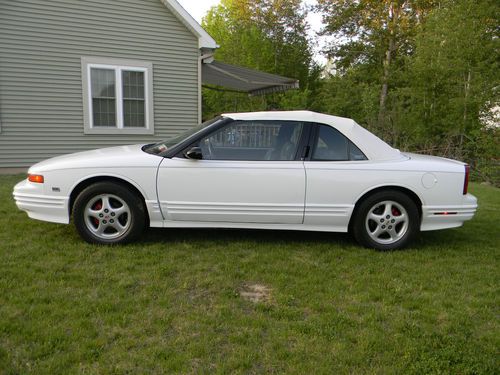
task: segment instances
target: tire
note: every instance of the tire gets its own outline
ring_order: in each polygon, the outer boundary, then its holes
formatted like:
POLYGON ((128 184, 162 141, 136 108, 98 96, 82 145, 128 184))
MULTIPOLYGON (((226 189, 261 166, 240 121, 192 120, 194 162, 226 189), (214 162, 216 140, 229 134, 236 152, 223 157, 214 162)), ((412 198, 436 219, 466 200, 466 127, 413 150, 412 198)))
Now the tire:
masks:
POLYGON ((75 201, 73 208, 73 218, 76 229, 83 240, 92 244, 105 244, 107 245, 128 243, 138 238, 144 230, 146 225, 146 212, 141 198, 135 193, 125 186, 119 183, 111 182, 98 182, 87 187, 79 194, 75 201))
POLYGON ((361 202, 355 211, 353 221, 352 231, 357 242, 366 247, 384 251, 403 248, 409 245, 415 238, 418 234, 420 229, 420 215, 416 204, 408 195, 396 190, 386 190, 377 192, 369 196, 361 202))

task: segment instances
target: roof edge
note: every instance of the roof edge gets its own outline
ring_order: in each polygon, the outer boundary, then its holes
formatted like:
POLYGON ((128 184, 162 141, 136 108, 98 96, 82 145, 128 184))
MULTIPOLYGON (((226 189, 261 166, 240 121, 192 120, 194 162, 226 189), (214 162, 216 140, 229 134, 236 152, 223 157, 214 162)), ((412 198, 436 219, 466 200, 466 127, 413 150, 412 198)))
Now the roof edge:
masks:
POLYGON ((395 149, 378 137, 358 124, 353 119, 304 110, 296 111, 269 111, 255 112, 225 113, 221 115, 236 120, 273 120, 296 121, 314 122, 329 125, 333 127, 339 131, 356 145, 367 157, 369 161, 379 161, 400 160, 402 157, 400 151, 395 149))
POLYGON ((178 2, 177 0, 160 0, 162 4, 168 8, 190 31, 198 37, 199 41, 199 48, 212 49, 220 48, 216 42, 201 26, 178 2))

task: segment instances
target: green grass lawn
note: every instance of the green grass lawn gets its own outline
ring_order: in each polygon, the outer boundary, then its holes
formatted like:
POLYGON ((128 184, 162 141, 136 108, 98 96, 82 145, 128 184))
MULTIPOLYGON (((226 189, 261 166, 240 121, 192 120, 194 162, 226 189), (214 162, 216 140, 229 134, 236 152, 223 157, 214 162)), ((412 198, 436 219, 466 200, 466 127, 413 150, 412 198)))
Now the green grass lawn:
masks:
POLYGON ((140 243, 116 247, 94 246, 81 242, 73 227, 34 221, 16 209, 11 194, 12 186, 24 176, 0 176, 0 374, 106 373, 262 373, 323 374, 351 373, 410 374, 437 373, 464 374, 493 374, 499 370, 500 189, 472 184, 471 191, 479 197, 480 208, 476 218, 459 229, 423 233, 413 247, 408 250, 382 253, 358 247, 348 235, 305 232, 224 230, 149 230, 140 243), (252 285, 262 286, 264 297, 257 303, 244 299, 241 294, 252 285))

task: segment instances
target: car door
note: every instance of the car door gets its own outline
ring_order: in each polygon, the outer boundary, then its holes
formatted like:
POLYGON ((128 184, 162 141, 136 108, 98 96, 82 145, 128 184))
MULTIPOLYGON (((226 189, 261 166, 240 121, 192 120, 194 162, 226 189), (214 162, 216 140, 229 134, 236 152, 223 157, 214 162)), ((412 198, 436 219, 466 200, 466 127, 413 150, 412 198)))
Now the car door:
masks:
POLYGON ((303 163, 298 156, 308 126, 302 122, 288 121, 232 121, 221 128, 197 140, 173 158, 163 160, 159 168, 157 181, 160 206, 165 219, 173 221, 247 223, 300 224, 303 220, 305 192, 305 171, 303 163), (201 160, 191 159, 185 156, 194 147, 203 154, 201 160))

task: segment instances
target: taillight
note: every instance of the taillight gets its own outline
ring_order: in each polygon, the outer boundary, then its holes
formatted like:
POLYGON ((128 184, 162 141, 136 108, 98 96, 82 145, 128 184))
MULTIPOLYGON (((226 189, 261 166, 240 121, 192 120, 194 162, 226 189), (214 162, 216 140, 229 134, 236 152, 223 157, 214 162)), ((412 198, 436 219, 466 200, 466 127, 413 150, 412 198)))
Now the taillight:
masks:
POLYGON ((28 174, 28 179, 30 182, 39 183, 44 183, 44 176, 42 175, 32 174, 28 174))
POLYGON ((465 165, 465 173, 464 182, 463 191, 463 195, 466 195, 468 191, 469 176, 470 172, 470 167, 469 165, 465 165))

